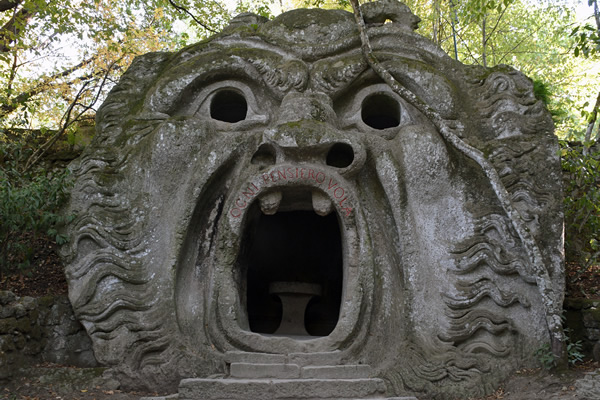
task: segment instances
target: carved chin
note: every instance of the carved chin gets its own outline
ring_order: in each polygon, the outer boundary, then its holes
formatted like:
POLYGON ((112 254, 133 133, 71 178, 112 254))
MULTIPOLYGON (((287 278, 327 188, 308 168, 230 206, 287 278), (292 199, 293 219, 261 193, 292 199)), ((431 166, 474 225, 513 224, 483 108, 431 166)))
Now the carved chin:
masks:
POLYGON ((275 166, 245 180, 225 201, 221 223, 216 227, 219 246, 215 256, 213 283, 215 290, 209 301, 210 315, 207 322, 212 339, 223 348, 253 349, 259 351, 316 351, 339 350, 339 344, 352 332, 356 330, 363 291, 358 285, 360 272, 365 266, 360 254, 370 253, 361 249, 357 224, 361 220, 357 204, 354 185, 345 179, 332 168, 292 164, 275 166))

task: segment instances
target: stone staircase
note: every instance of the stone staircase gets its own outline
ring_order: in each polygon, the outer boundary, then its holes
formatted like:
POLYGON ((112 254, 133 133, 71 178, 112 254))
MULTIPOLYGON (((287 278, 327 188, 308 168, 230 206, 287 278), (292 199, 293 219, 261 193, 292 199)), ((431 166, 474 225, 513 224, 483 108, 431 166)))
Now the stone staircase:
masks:
POLYGON ((171 396, 155 398, 147 398, 142 400, 275 400, 355 400, 372 399, 389 400, 418 400, 414 397, 385 397, 386 387, 382 379, 371 377, 372 371, 369 365, 342 365, 338 353, 292 353, 287 355, 259 353, 228 352, 225 359, 229 367, 229 376, 222 378, 199 378, 185 379, 180 382, 178 394, 171 396))

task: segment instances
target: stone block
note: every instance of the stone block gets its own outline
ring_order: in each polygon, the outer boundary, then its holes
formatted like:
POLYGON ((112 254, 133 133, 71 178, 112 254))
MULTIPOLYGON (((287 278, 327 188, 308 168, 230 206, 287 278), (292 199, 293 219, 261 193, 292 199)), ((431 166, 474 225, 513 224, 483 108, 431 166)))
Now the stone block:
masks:
POLYGON ((600 308, 591 308, 582 312, 583 320, 583 322, 586 328, 589 328, 600 329, 600 308))
POLYGON ((37 309, 38 305, 38 304, 35 298, 29 296, 25 296, 20 299, 21 304, 25 307, 26 310, 31 311, 37 309))
POLYGON ((13 317, 10 318, 0 319, 0 334, 12 334, 13 332, 17 330, 17 319, 13 317))
POLYGON ((24 349, 27 342, 27 341, 24 335, 18 332, 14 334, 13 335, 13 340, 18 351, 24 349))
POLYGON ((269 364, 283 364, 287 362, 287 357, 282 354, 256 353, 230 351, 225 354, 225 361, 232 364, 235 363, 246 363, 269 364))
POLYGON ((325 365, 337 365, 342 364, 341 356, 341 352, 337 351, 331 352, 323 352, 301 353, 290 353, 288 356, 289 362, 297 364, 301 366, 314 365, 312 366, 325 365))
POLYGON ((50 309, 50 311, 44 321, 44 325, 60 325, 66 322, 70 322, 73 314, 70 304, 64 302, 63 299, 59 298, 50 309))
POLYGON ((11 291, 0 290, 0 306, 4 306, 16 301, 17 297, 14 293, 10 292, 11 291))
POLYGON ((266 364, 244 363, 232 363, 230 367, 230 377, 235 378, 260 379, 265 378, 274 378, 283 379, 300 378, 300 366, 293 364, 266 364))
POLYGON ((183 379, 179 387, 179 400, 266 400, 287 399, 291 400, 342 399, 354 399, 383 397, 385 390, 385 383, 379 379, 358 379, 336 380, 308 379, 266 379, 262 380, 240 379, 183 379))
POLYGON ((22 353, 25 355, 32 356, 36 356, 40 354, 43 350, 44 348, 44 344, 42 341, 36 340, 27 340, 24 347, 23 346, 22 353))
POLYGON ((15 316, 16 312, 14 305, 6 305, 4 306, 0 306, 0 319, 10 318, 15 316))
POLYGON ((301 373, 301 378, 312 379, 352 379, 369 378, 372 371, 371 367, 367 365, 338 365, 336 366, 307 366, 302 368, 301 373))
POLYGON ((9 334, 5 335, 0 335, 0 352, 6 352, 4 353, 10 352, 16 349, 16 347, 13 339, 13 335, 9 334))

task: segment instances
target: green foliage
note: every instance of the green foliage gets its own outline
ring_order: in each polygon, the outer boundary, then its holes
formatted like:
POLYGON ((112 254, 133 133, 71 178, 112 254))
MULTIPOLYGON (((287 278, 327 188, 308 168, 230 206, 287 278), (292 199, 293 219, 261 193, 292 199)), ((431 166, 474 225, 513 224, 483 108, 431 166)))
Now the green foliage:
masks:
POLYGON ((560 0, 527 1, 523 0, 454 0, 450 1, 434 0, 425 2, 416 0, 404 0, 412 11, 422 19, 418 33, 430 38, 454 58, 454 41, 456 40, 458 58, 462 63, 482 65, 490 67, 499 64, 510 64, 535 80, 544 83, 552 94, 547 104, 553 114, 557 136, 579 141, 585 136, 584 119, 578 110, 585 101, 590 101, 590 88, 600 85, 600 65, 591 59, 578 58, 573 54, 574 38, 570 35, 577 20, 572 3, 560 0))
POLYGON ((582 55, 586 57, 593 56, 600 54, 600 38, 598 29, 590 24, 584 24, 584 25, 575 27, 571 32, 571 36, 575 38, 575 42, 574 55, 576 56, 582 55))
POLYGON ((0 275, 8 270, 10 266, 24 269, 30 265, 32 249, 28 242, 23 240, 24 235, 31 234, 35 237, 41 234, 47 235, 58 244, 65 244, 68 238, 59 233, 59 227, 72 219, 59 214, 59 209, 68 197, 68 190, 71 185, 71 178, 68 170, 54 172, 39 168, 30 172, 23 172, 19 169, 31 152, 21 144, 7 143, 0 143, 0 275))
MULTIPOLYGON (((565 341, 568 362, 571 366, 583 361, 585 355, 582 352, 583 346, 581 341, 573 342, 570 337, 570 330, 566 327, 564 331, 566 342, 565 341)), ((551 369, 557 366, 557 357, 553 352, 549 343, 546 343, 534 352, 534 355, 538 360, 544 369, 551 369)))
POLYGON ((553 352, 549 343, 545 343, 544 345, 537 349, 534 353, 534 355, 545 369, 550 369, 556 366, 556 358, 553 352))
POLYGON ((533 82, 534 94, 537 99, 541 101, 547 106, 551 103, 551 91, 548 84, 536 78, 533 82))
POLYGON ((567 342, 567 350, 568 360, 569 364, 573 365, 583 361, 585 355, 582 352, 583 346, 581 341, 575 342, 567 342))
MULTIPOLYGON (((582 269, 581 274, 591 266, 600 262, 600 146, 587 147, 587 155, 583 152, 589 144, 572 145, 565 141, 561 141, 561 154, 563 171, 566 175, 564 208, 565 212, 565 235, 566 239, 565 248, 567 262, 571 262, 580 265, 582 269)), ((579 278, 579 273, 574 279, 579 278)))

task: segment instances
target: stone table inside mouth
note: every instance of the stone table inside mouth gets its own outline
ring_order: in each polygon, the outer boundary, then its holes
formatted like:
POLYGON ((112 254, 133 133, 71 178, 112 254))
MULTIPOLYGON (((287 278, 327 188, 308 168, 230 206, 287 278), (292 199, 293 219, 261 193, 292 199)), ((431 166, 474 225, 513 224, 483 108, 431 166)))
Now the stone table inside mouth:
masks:
POLYGON ((309 334, 306 330, 304 321, 304 317, 307 305, 313 297, 322 295, 321 285, 301 282, 271 282, 269 289, 270 293, 278 296, 282 303, 282 316, 280 324, 275 333, 277 335, 295 335, 308 336, 309 334))

